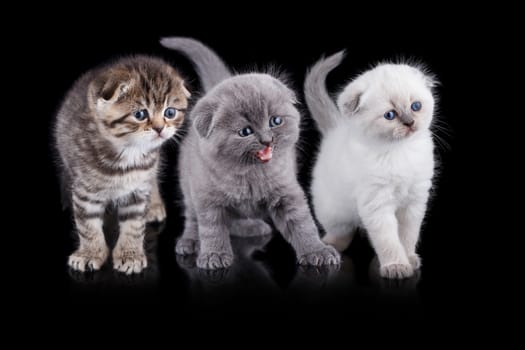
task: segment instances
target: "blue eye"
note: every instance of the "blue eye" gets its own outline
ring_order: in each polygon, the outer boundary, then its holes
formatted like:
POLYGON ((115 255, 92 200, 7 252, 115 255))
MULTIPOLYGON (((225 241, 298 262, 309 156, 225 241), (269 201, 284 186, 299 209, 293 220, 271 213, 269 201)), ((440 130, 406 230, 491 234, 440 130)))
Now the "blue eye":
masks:
POLYGON ((277 116, 272 116, 270 120, 270 127, 274 127, 282 124, 283 123, 283 119, 281 117, 277 116))
POLYGON ((422 106, 421 102, 417 101, 412 103, 411 108, 414 111, 419 111, 422 107, 422 106))
POLYGON ((392 111, 389 111, 384 114, 384 118, 388 120, 393 120, 396 116, 396 112, 394 110, 390 110, 392 111))
POLYGON ((249 127, 246 127, 240 130, 239 131, 239 135, 242 137, 246 137, 252 134, 253 134, 253 130, 249 127))
POLYGON ((143 110, 139 110, 134 113, 134 116, 137 120, 142 121, 148 118, 149 114, 147 110, 145 109, 141 109, 143 110))
POLYGON ((168 107, 164 112, 164 116, 169 119, 173 119, 177 114, 177 109, 176 109, 172 107, 168 107))

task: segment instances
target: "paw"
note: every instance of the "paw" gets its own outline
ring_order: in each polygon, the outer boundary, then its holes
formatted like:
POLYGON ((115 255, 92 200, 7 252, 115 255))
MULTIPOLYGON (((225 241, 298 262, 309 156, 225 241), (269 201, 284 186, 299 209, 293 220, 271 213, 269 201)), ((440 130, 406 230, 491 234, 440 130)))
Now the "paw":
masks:
POLYGON ((100 269, 106 260, 108 256, 108 248, 104 246, 105 247, 89 248, 81 248, 76 251, 69 257, 68 264, 74 270, 83 272, 87 270, 95 271, 100 269))
POLYGON ((197 261, 197 267, 205 269, 215 269, 226 268, 232 265, 233 260, 233 256, 231 253, 217 252, 210 252, 208 253, 202 253, 198 256, 197 261))
POLYGON ((327 265, 335 265, 340 264, 341 260, 340 255, 332 246, 324 246, 318 250, 305 254, 299 257, 299 265, 310 265, 314 266, 327 265))
POLYGON ((409 264, 403 264, 393 263, 386 265, 380 266, 380 273, 381 277, 391 279, 402 279, 411 277, 414 273, 413 267, 409 264))
POLYGON ((409 256, 408 259, 413 269, 416 270, 420 268, 422 264, 421 262, 421 258, 416 254, 409 256))
POLYGON ((153 203, 149 208, 146 217, 146 222, 162 222, 166 217, 166 211, 164 205, 161 203, 153 203))
POLYGON ((125 273, 129 275, 133 273, 139 273, 147 267, 147 259, 143 251, 135 249, 120 249, 116 248, 113 254, 113 265, 115 270, 125 273))
POLYGON ((176 254, 185 256, 186 255, 191 255, 197 253, 198 243, 200 243, 196 240, 185 238, 179 238, 176 244, 175 250, 176 254))

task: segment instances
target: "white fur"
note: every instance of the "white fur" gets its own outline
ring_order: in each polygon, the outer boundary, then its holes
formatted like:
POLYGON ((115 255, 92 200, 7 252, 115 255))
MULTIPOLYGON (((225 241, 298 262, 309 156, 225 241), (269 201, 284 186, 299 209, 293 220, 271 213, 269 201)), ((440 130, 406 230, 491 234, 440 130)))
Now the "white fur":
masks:
POLYGON ((432 137, 429 128, 432 120, 434 101, 430 88, 431 80, 415 68, 405 65, 381 65, 363 74, 346 87, 338 99, 339 114, 337 124, 325 134, 314 170, 312 189, 314 209, 317 217, 327 233, 324 241, 343 251, 350 243, 352 234, 357 227, 365 227, 379 259, 381 276, 392 278, 402 278, 411 276, 414 269, 419 267, 420 261, 415 251, 430 189, 434 166, 432 137), (383 117, 384 113, 392 109, 413 115, 415 122, 412 133, 399 120, 389 121, 383 117), (409 107, 413 101, 421 101, 423 108, 418 112, 412 112, 409 107))

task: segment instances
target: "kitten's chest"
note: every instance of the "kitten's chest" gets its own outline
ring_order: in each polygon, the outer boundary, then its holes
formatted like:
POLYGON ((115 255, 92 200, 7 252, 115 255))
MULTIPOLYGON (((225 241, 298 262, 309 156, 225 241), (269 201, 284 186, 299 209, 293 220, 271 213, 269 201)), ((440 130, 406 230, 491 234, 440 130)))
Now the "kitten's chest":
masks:
POLYGON ((232 204, 237 203, 246 202, 255 203, 267 199, 273 191, 274 187, 267 179, 259 177, 240 177, 234 179, 228 184, 222 188, 223 192, 226 197, 232 204))
POLYGON ((148 187, 155 175, 158 162, 158 158, 154 153, 146 157, 142 156, 136 156, 132 152, 130 157, 124 153, 118 161, 106 162, 97 167, 89 167, 79 168, 80 172, 79 176, 83 177, 85 182, 89 183, 99 191, 102 196, 114 198, 126 195, 138 189, 148 187))
POLYGON ((116 198, 119 197, 124 196, 140 188, 148 186, 155 173, 152 169, 148 171, 133 171, 126 173, 113 176, 106 177, 103 181, 103 186, 100 192, 104 193, 106 197, 116 198))
POLYGON ((397 197, 404 197, 408 196, 412 188, 420 183, 427 182, 432 178, 434 166, 433 152, 432 145, 426 142, 414 142, 414 143, 402 145, 403 147, 393 148, 385 152, 375 153, 371 153, 365 162, 368 166, 364 172, 369 181, 381 186, 388 186, 393 190, 397 197))
POLYGON ((233 206, 243 206, 250 207, 252 204, 256 206, 260 203, 268 200, 279 186, 279 177, 269 172, 255 170, 246 174, 237 176, 234 175, 227 179, 223 179, 216 184, 219 191, 224 198, 226 202, 233 206))

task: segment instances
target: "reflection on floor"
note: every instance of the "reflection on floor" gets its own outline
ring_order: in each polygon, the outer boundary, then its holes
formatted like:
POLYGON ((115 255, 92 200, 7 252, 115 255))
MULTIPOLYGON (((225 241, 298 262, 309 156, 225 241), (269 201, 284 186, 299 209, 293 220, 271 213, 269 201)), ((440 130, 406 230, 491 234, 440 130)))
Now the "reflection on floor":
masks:
MULTIPOLYGON (((235 259, 231 268, 212 271, 200 269, 195 266, 195 256, 176 256, 173 249, 159 243, 164 225, 148 226, 146 237, 146 247, 148 258, 148 268, 141 274, 128 276, 113 270, 109 261, 101 271, 90 273, 79 273, 69 269, 71 298, 78 300, 93 299, 94 294, 102 300, 113 294, 114 300, 121 301, 123 296, 133 302, 142 298, 168 298, 189 305, 198 305, 199 310, 213 313, 218 307, 233 303, 238 310, 257 307, 262 312, 287 307, 291 304, 300 309, 304 305, 317 305, 321 308, 330 308, 350 312, 360 308, 368 312, 369 305, 379 305, 402 304, 409 304, 416 313, 416 317, 420 317, 418 286, 420 274, 405 280, 385 280, 378 275, 378 262, 365 238, 358 239, 344 255, 340 266, 318 267, 297 266, 292 248, 276 233, 267 236, 244 238, 231 238, 235 259)), ((110 220, 105 229, 110 247, 114 244, 118 229, 117 223, 110 220)))

